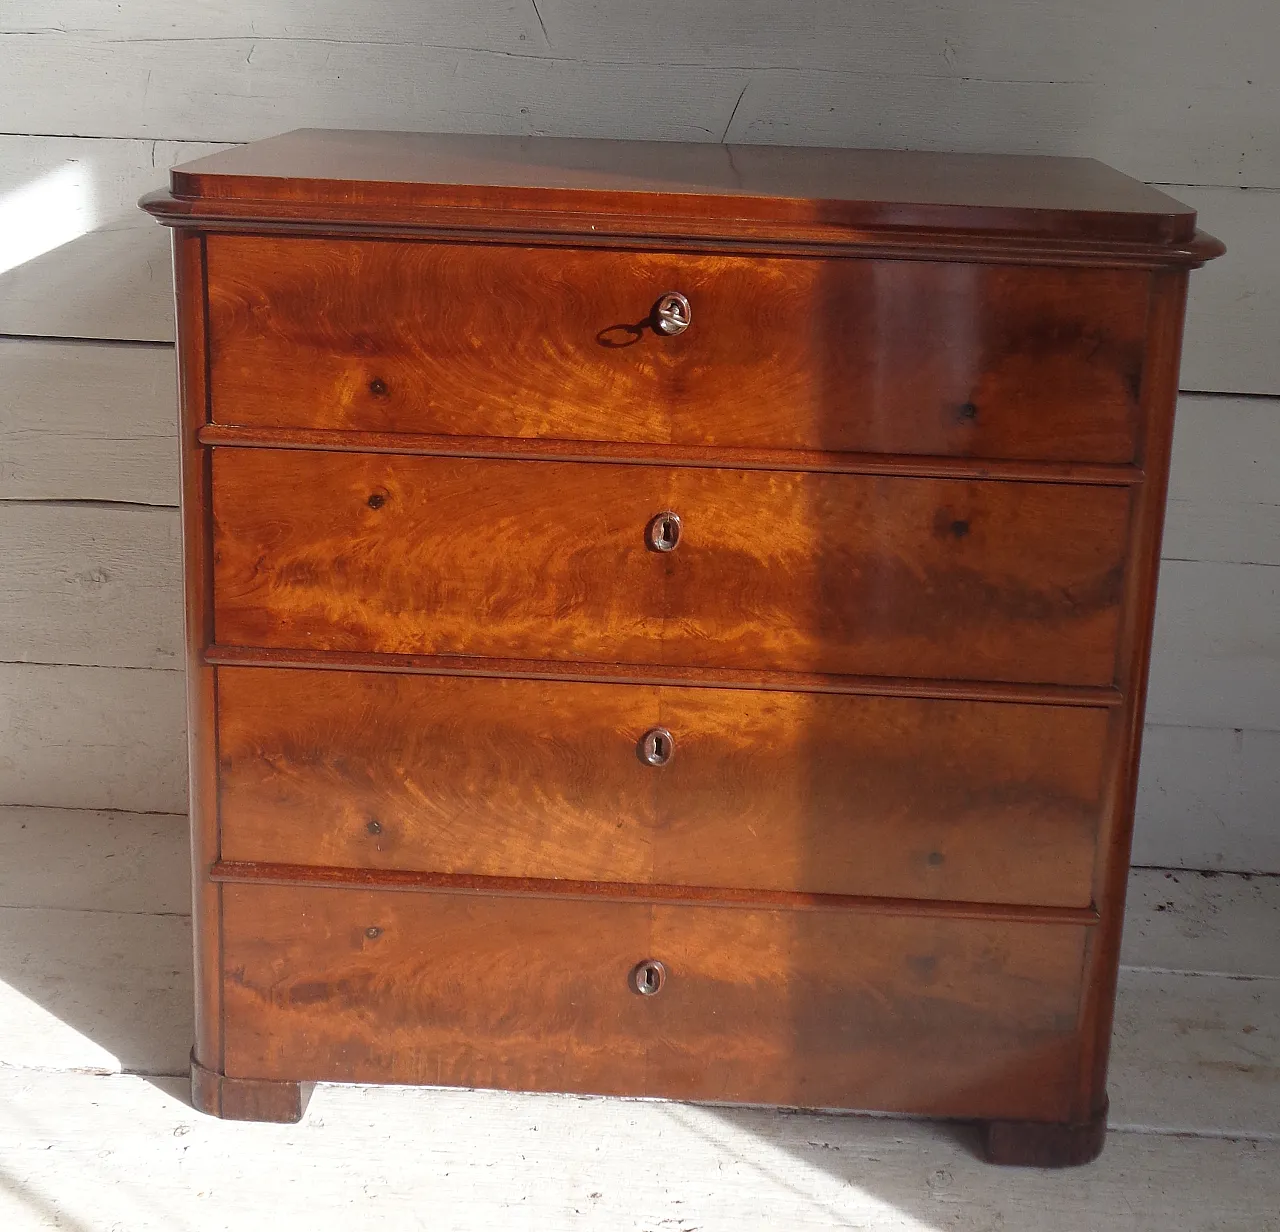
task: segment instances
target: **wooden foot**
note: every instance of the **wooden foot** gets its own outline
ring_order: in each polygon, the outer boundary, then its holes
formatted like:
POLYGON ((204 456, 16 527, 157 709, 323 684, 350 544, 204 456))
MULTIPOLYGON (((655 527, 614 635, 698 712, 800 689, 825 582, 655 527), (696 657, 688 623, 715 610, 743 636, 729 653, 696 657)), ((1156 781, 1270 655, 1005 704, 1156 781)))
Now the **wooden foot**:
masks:
POLYGON ((989 1121, 980 1123, 983 1153, 988 1162, 1006 1166, 1057 1167, 1077 1166, 1094 1161, 1102 1151, 1106 1135, 1107 1108, 1105 1104, 1092 1120, 1080 1124, 1042 1123, 1026 1121, 989 1121))
POLYGON ((285 1123, 295 1123, 302 1118, 314 1084, 276 1080, 232 1078, 200 1066, 193 1053, 191 1057, 191 1097, 193 1107, 202 1112, 225 1119, 285 1123))

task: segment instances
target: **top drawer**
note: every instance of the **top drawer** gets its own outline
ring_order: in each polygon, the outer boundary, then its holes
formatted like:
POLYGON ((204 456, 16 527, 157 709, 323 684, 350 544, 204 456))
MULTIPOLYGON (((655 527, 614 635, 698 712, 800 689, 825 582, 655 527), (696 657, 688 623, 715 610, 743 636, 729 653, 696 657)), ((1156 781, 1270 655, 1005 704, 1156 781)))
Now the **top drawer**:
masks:
POLYGON ((213 418, 227 424, 435 434, 1117 463, 1133 460, 1148 292, 1148 275, 1134 271, 830 258, 775 258, 563 248, 213 235, 207 240, 213 418), (692 312, 688 328, 671 336, 655 327, 654 306, 667 291, 686 296, 692 312))

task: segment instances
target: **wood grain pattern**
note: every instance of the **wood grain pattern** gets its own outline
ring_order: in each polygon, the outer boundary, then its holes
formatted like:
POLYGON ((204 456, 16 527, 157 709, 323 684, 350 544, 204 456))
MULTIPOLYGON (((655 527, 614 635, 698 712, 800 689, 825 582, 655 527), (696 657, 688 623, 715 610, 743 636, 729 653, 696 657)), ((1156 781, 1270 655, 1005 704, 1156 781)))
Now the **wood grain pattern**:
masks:
POLYGON ((199 1111, 224 1119, 279 1123, 295 1123, 301 1120, 311 1096, 311 1085, 288 1081, 229 1078, 220 1073, 208 1070, 197 1061, 193 1051, 190 1064, 190 1089, 192 1106, 199 1111))
POLYGON ((757 470, 814 471, 836 474, 867 474, 935 478, 1001 479, 1129 487, 1142 481, 1142 468, 1131 464, 1054 462, 898 454, 871 454, 828 451, 616 442, 555 440, 547 438, 488 437, 210 424, 199 432, 201 443, 212 446, 253 447, 541 461, 596 461, 674 466, 707 466, 757 470))
POLYGON ((1105 1104, 1087 1120, 1079 1123, 1042 1124, 1030 1121, 986 1121, 980 1127, 980 1140, 983 1153, 988 1162, 1002 1165, 1040 1168, 1078 1166, 1092 1162, 1099 1156, 1105 1144, 1107 1133, 1107 1109, 1105 1104))
POLYGON ((212 866, 209 877, 216 883, 301 888, 347 888, 408 893, 435 892, 468 896, 619 902, 657 905, 674 904, 724 908, 836 913, 858 911, 897 916, 961 918, 1003 922, 1097 926, 1100 917, 1093 907, 1055 907, 807 893, 803 892, 519 877, 506 877, 380 869, 220 861, 212 866))
POLYGON ((614 684, 647 684, 888 697, 915 697, 954 701, 989 701, 1059 706, 1118 707, 1124 705, 1124 695, 1114 688, 928 679, 894 676, 857 676, 725 668, 650 666, 562 661, 282 649, 218 645, 204 651, 204 661, 215 666, 280 667, 335 669, 412 675, 481 677, 614 684))
POLYGON ((221 888, 209 880, 208 870, 218 856, 215 671, 201 660, 201 650, 213 640, 213 576, 215 564, 210 512, 212 497, 212 458, 198 441, 198 430, 208 422, 209 396, 205 281, 206 261, 205 237, 197 231, 177 230, 173 234, 173 261, 178 321, 180 466, 184 580, 184 628, 186 644, 186 725, 193 896, 193 946, 196 975, 194 1042, 190 1060, 216 1073, 223 1072, 223 989, 220 969, 222 909, 221 888))
POLYGON ((321 218, 335 204, 381 207, 416 205, 427 218, 438 207, 498 209, 509 215, 530 209, 650 214, 680 222, 692 217, 732 223, 769 222, 797 225, 818 221, 855 230, 898 228, 1024 233, 1044 237, 1177 243, 1195 235, 1195 213, 1168 196, 1093 160, 928 153, 907 150, 750 146, 730 148, 722 143, 618 141, 448 133, 380 133, 304 129, 183 164, 170 175, 174 196, 205 201, 290 202, 321 218))
POLYGON ((731 887, 979 902, 1088 906, 1108 718, 1101 710, 800 694, 256 669, 220 669, 218 681, 222 859, 594 881, 731 887), (669 730, 674 754, 665 766, 644 765, 636 748, 648 729, 669 730))
POLYGON ((187 170, 143 205, 170 225, 210 228, 208 281, 183 284, 190 637, 202 952, 200 1065, 278 1097, 313 1079, 442 1082, 876 1108, 986 1119, 997 1158, 1077 1163, 1098 1145, 1186 271, 1222 252, 1183 209, 1141 190, 1083 200, 1115 177, 1063 165, 1022 180, 1001 162, 821 153, 609 149, 600 166, 582 145, 304 135, 187 170), (728 160, 726 183, 653 174, 648 159, 728 160), (690 296, 692 328, 660 338, 651 314, 664 290, 690 296), (635 742, 650 723, 671 731, 671 765, 641 767, 635 742), (667 963, 666 986, 650 999, 627 989, 642 958, 667 963), (918 188, 881 201, 873 169, 924 173, 918 188), (681 540, 655 552, 651 528, 679 515, 681 540), (215 675, 224 680, 222 760, 215 765, 215 675))
POLYGON ((1023 231, 1047 236, 1166 241, 1188 241, 1194 233, 1195 213, 1168 196, 1093 160, 928 153, 906 150, 724 145, 706 142, 650 142, 446 133, 385 133, 303 129, 206 157, 174 169, 170 182, 176 196, 205 199, 287 200, 310 205, 317 215, 337 200, 375 205, 402 203, 503 209, 554 208, 724 216, 738 223, 763 219, 799 223, 817 218, 854 229, 896 227, 1023 231))
POLYGON ((392 1081, 552 1090, 576 1090, 1050 1120, 1063 1119, 1068 1107, 1084 928, 929 919, 504 900, 441 895, 229 886, 224 888, 228 1074, 237 1077, 392 1081), (628 985, 633 965, 649 958, 665 963, 669 978, 657 996, 639 997, 628 985))
POLYGON ((1132 547, 1125 566, 1127 602, 1117 642, 1116 676, 1126 700, 1122 718, 1124 737, 1114 744, 1109 791, 1111 805, 1098 844, 1093 892, 1102 918, 1088 948, 1080 1012, 1081 1044, 1073 1124, 1096 1120, 1106 1107, 1106 1076, 1117 985, 1125 890, 1127 885, 1152 639, 1153 621, 1177 392, 1177 371, 1185 313, 1188 279, 1185 272, 1165 271, 1153 279, 1149 345, 1142 386, 1143 432, 1140 451, 1147 478, 1132 503, 1132 547))
POLYGON ((1121 489, 693 469, 366 456, 257 449, 218 451, 214 465, 216 638, 220 643, 312 649, 480 655, 1103 685, 1112 681, 1129 497, 1121 489), (675 552, 646 549, 645 526, 664 508, 680 512, 685 528, 675 552))
POLYGON ((955 263, 772 259, 651 252, 214 236, 209 241, 209 296, 215 420, 231 424, 481 436, 1109 462, 1132 460, 1148 279, 1141 271, 1019 269, 955 263), (666 291, 681 291, 693 305, 692 325, 680 336, 666 337, 652 326, 653 305, 666 291))

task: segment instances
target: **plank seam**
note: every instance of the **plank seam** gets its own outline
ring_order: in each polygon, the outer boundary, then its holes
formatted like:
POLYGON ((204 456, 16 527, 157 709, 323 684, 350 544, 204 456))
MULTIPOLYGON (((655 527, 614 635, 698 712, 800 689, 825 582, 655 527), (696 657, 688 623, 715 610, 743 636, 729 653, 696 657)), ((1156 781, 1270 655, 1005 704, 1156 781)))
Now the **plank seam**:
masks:
MULTIPOLYGON (((1223 565, 1231 567, 1256 568, 1280 568, 1280 562, 1255 560, 1225 560, 1209 557, 1161 556, 1162 562, 1182 563, 1199 563, 1223 565)), ((1257 502, 1264 507, 1269 507, 1263 502, 1257 502)))
MULTIPOLYGON (((0 800, 0 810, 13 809, 57 809, 70 812, 112 814, 123 814, 139 816, 180 816, 167 811, 142 811, 99 804, 71 805, 55 805, 44 802, 20 799, 0 800)), ((79 666, 77 665, 59 665, 63 666, 79 666)))
POLYGON ((171 341, 151 339, 124 339, 117 337, 94 337, 79 335, 65 335, 0 332, 0 341, 24 341, 47 342, 53 344, 84 344, 118 346, 124 348, 140 348, 173 350, 176 344, 171 341))
POLYGON ((1280 1142, 1280 1133, 1266 1130, 1217 1130, 1205 1128, 1167 1127, 1147 1125, 1140 1123, 1121 1124, 1112 1122, 1108 1124, 1108 1133, 1120 1133, 1149 1136, 1228 1141, 1273 1143, 1280 1142))
MULTIPOLYGON (((22 667, 31 666, 57 668, 83 668, 93 670, 132 671, 149 671, 169 673, 185 671, 184 667, 180 662, 172 666, 158 665, 137 665, 114 663, 56 662, 41 660, 18 660, 0 659, 0 667, 22 667)), ((91 808, 87 811, 134 811, 132 810, 110 810, 91 808)), ((7 801, 2 804, 14 804, 18 802, 7 801)))
POLYGON ((132 512, 130 511, 156 511, 177 512, 180 506, 169 504, 154 504, 149 502, 88 498, 36 498, 0 496, 0 501, 9 506, 23 506, 132 512))
POLYGON ((1155 966, 1134 966, 1122 963, 1119 970, 1133 972, 1142 972, 1163 975, 1173 975, 1194 978, 1206 978, 1221 979, 1236 982, 1280 982, 1280 975, 1264 974, 1247 974, 1221 971, 1174 968, 1155 966))
POLYGON ((57 912, 81 915, 94 915, 135 918, 142 917, 190 919, 190 912, 172 911, 147 911, 141 910, 133 911, 86 907, 81 908, 27 903, 0 903, 0 911, 18 911, 57 912))

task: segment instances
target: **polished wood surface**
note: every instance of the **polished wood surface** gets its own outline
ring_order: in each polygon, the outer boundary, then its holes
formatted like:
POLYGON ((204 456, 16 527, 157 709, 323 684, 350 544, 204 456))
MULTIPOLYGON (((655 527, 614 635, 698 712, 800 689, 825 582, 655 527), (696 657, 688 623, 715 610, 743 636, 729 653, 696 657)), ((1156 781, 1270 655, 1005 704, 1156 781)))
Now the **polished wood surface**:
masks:
POLYGON ((647 684, 867 696, 928 698, 937 700, 1118 708, 1125 704, 1124 695, 1114 686, 1094 687, 885 676, 849 675, 696 667, 681 667, 517 659, 455 655, 416 655, 217 645, 207 647, 202 656, 203 663, 218 666, 317 668, 432 676, 460 676, 614 684, 647 684))
POLYGON ((933 478, 1001 479, 1127 487, 1142 482, 1142 469, 1134 464, 1084 463, 923 455, 844 452, 618 442, 553 440, 548 438, 489 437, 209 424, 199 431, 200 443, 212 446, 261 447, 368 453, 490 458, 536 461, 595 461, 639 464, 713 466, 734 469, 798 471, 933 478))
POLYGON ((233 1078, 201 1066, 193 1050, 191 1059, 190 1086, 192 1106, 205 1113, 225 1119, 280 1123, 295 1123, 302 1119, 314 1085, 285 1080, 233 1078))
POLYGON ((549 898, 559 901, 599 901, 664 905, 671 904, 809 912, 840 913, 855 910, 898 916, 922 916, 1005 922, 1078 925, 1092 928, 1100 922, 1095 907, 1062 907, 945 900, 929 900, 735 888, 496 876, 387 869, 224 861, 211 865, 207 877, 217 884, 323 888, 356 888, 397 892, 432 892, 484 897, 549 898))
POLYGON ((657 253, 214 236, 209 243, 209 300, 215 421, 228 424, 456 435, 1123 463, 1133 459, 1149 278, 1139 271, 1022 269, 955 263, 773 259, 657 253), (686 332, 666 337, 654 323, 654 305, 669 290, 687 295, 693 312, 686 332))
POLYGON ((1178 367, 1188 286, 1186 274, 1169 272, 1157 277, 1153 299, 1147 365, 1143 383, 1144 429, 1141 450, 1148 478, 1136 494, 1126 590, 1131 597, 1126 607, 1117 659, 1118 679, 1126 698, 1124 737, 1114 743, 1107 821, 1099 838, 1094 884, 1095 901, 1106 905, 1099 930, 1089 950, 1082 1008, 1082 1053, 1077 1092, 1078 1119, 1095 1116, 1106 1101, 1106 1071, 1110 1049, 1119 963, 1123 913, 1136 804, 1152 638, 1178 384, 1178 367))
POLYGON ((1190 240, 1194 234, 1195 212, 1164 194, 1091 159, 738 145, 450 134, 298 131, 179 165, 170 176, 175 196, 202 201, 291 202, 316 215, 339 203, 383 212, 395 206, 478 208, 508 212, 552 208, 577 213, 604 211, 720 219, 739 228, 749 220, 793 225, 816 221, 847 228, 905 227, 1025 233, 1059 240, 1075 237, 1167 243, 1190 240))
POLYGON ((1032 1121, 991 1120, 980 1125, 980 1141, 983 1154, 989 1162, 1003 1165, 1041 1168, 1078 1166, 1092 1162, 1101 1154, 1106 1140, 1108 1104, 1104 1099, 1100 1108, 1086 1120, 1078 1123, 1045 1124, 1032 1121))
POLYGON ((860 1108, 890 1107, 923 1114, 1066 1119, 1070 1110, 1084 928, 902 917, 501 899, 447 895, 227 886, 223 960, 228 1004, 227 1072, 230 1076, 437 1083, 860 1108), (633 969, 646 959, 664 963, 668 977, 656 996, 639 996, 629 984, 633 969))
POLYGON ((183 168, 143 206, 177 231, 198 992, 194 1096, 217 1115, 288 1119, 313 1079, 461 1083, 837 1106, 979 1118, 990 1159, 1043 1165, 1091 1159, 1105 1134, 1106 1076, 1187 272, 1223 251, 1184 206, 1088 161, 302 132, 183 168), (688 296, 690 328, 662 333, 654 304, 667 291, 688 296))
POLYGON ((1109 721, 1106 710, 805 694, 256 669, 221 669, 218 679, 223 860, 593 881, 743 888, 978 902, 1088 906, 1109 721), (670 733, 671 759, 658 767, 642 761, 640 741, 655 728, 670 733))
POLYGON ((348 455, 255 449, 218 451, 214 461, 216 638, 221 643, 314 649, 477 655, 1047 682, 1102 685, 1112 681, 1129 499, 1124 489, 889 479, 856 476, 348 455), (679 512, 684 528, 674 551, 649 551, 645 529, 664 509, 679 512))
POLYGON ((192 854, 192 935, 195 972, 193 1063, 216 1073, 222 1071, 223 1010, 220 966, 221 891, 206 875, 218 855, 215 671, 203 659, 202 649, 213 640, 212 580, 214 556, 209 512, 212 498, 212 460, 210 451, 199 443, 199 431, 207 424, 208 388, 204 284, 205 238, 193 231, 173 232, 173 262, 181 346, 178 384, 183 562, 189 817, 192 854))

